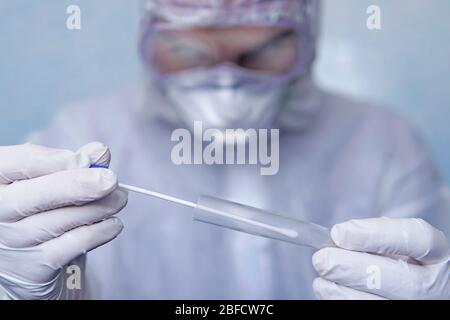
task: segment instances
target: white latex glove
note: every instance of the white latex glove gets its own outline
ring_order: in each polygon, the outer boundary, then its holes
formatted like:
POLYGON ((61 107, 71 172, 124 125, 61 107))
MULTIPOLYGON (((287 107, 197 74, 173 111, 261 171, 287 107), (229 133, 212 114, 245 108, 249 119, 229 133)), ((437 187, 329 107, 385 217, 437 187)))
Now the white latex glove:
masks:
POLYGON ((0 284, 11 299, 52 299, 65 298, 65 275, 63 267, 74 259, 87 252, 112 240, 119 234, 123 227, 119 219, 111 217, 126 205, 127 193, 116 188, 118 183, 116 175, 108 169, 89 169, 91 164, 108 165, 110 156, 108 148, 99 143, 90 143, 76 152, 52 149, 29 144, 14 146, 0 147, 0 284))
POLYGON ((443 233, 420 219, 395 219, 383 217, 359 220, 351 220, 334 226, 331 231, 331 236, 337 247, 321 249, 313 255, 313 265, 320 277, 314 280, 313 287, 316 296, 321 299, 450 299, 450 274, 448 241, 443 233))

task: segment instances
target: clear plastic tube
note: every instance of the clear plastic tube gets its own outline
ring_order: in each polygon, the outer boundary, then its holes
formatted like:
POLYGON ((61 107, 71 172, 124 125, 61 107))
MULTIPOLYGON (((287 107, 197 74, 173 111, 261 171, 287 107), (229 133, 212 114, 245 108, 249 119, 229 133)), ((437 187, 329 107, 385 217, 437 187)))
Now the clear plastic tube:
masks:
POLYGON ((253 207, 209 196, 199 196, 197 203, 191 202, 162 193, 133 186, 120 183, 119 187, 126 190, 175 203, 195 209, 194 214, 194 220, 264 237, 270 238, 292 243, 298 245, 308 246, 319 249, 325 247, 334 246, 328 229, 322 226, 308 222, 285 217, 253 207))
POLYGON ((304 245, 319 249, 324 247, 333 246, 329 231, 327 228, 312 223, 285 217, 256 208, 229 201, 208 196, 200 196, 197 203, 197 207, 194 214, 194 220, 227 228, 259 236, 270 238, 292 243, 298 245, 304 245))

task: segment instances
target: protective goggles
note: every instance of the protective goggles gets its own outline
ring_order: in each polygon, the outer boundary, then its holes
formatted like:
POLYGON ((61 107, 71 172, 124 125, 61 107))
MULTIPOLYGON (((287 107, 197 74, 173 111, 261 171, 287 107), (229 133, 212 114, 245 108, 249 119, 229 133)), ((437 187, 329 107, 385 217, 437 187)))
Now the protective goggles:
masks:
MULTIPOLYGON (((140 46, 142 60, 153 75, 162 77, 193 69, 205 69, 224 64, 233 64, 243 69, 268 75, 283 76, 291 76, 298 75, 306 71, 314 58, 315 38, 315 6, 305 5, 310 1, 280 0, 240 1, 242 6, 214 8, 205 6, 205 1, 198 1, 190 5, 181 5, 175 1, 166 1, 148 0, 147 14, 143 21, 140 46), (261 10, 266 7, 274 11, 261 10), (248 2, 247 6, 242 4, 248 2)), ((180 2, 191 2, 188 0, 181 0, 180 2)))

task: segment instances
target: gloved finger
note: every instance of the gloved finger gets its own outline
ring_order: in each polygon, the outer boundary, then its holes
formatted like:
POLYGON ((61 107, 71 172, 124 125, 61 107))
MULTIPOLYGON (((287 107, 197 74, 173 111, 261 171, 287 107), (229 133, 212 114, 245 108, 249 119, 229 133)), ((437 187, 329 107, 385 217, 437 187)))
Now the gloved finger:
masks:
POLYGON ((1 203, 0 210, 0 221, 5 222, 17 221, 25 217, 41 212, 68 206, 79 206, 102 198, 109 194, 116 189, 118 183, 116 175, 110 170, 106 169, 73 169, 75 170, 62 171, 33 179, 15 182, 1 189, 0 194, 1 203))
POLYGON ((411 257, 424 263, 433 263, 440 260, 448 255, 448 243, 444 233, 436 229, 421 219, 396 219, 383 217, 369 219, 353 220, 335 225, 331 230, 331 236, 335 244, 339 247, 354 251, 369 252, 386 255, 401 255, 411 257))
POLYGON ((59 236, 72 229, 85 225, 90 225, 113 216, 125 207, 128 198, 125 190, 117 189, 106 197, 97 201, 89 203, 79 207, 66 207, 40 213, 36 214, 13 223, 0 223, 0 243, 10 248, 22 248, 31 247, 50 240, 59 236))
POLYGON ((46 175, 60 171, 78 168, 87 168, 92 164, 98 163, 105 164, 109 164, 110 154, 108 147, 103 144, 97 142, 93 142, 81 148, 75 153, 69 150, 55 149, 36 145, 28 144, 12 146, 0 146, 0 159, 3 159, 0 163, 0 184, 8 184, 20 180, 29 179, 46 175))
POLYGON ((333 282, 326 280, 322 278, 316 278, 313 282, 313 290, 316 297, 321 300, 386 300, 385 298, 372 294, 339 285, 333 282))
POLYGON ((111 154, 109 148, 105 145, 99 142, 92 142, 83 146, 77 150, 76 154, 84 154, 88 156, 90 161, 90 165, 96 165, 104 167, 109 167, 111 159, 111 154))
POLYGON ((322 278, 353 289, 378 295, 390 299, 415 299, 424 296, 431 296, 433 289, 433 282, 424 266, 414 265, 409 264, 400 259, 396 260, 391 258, 367 253, 356 252, 338 248, 325 248, 316 252, 313 256, 313 265, 317 272, 322 278), (429 285, 421 286, 426 283, 429 285))
POLYGON ((117 235, 123 230, 123 225, 119 218, 114 217, 88 226, 82 226, 65 233, 59 237, 41 244, 38 247, 42 253, 41 260, 45 263, 53 270, 56 270, 61 268, 77 257, 102 245, 103 245, 117 237, 117 235))

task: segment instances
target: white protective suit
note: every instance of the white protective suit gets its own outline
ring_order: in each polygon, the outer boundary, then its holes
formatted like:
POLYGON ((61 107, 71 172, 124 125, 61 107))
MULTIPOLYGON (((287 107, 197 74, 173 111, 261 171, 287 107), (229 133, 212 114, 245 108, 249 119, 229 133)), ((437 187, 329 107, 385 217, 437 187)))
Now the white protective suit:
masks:
MULTIPOLYGON (((352 218, 365 218, 382 216, 422 218, 448 234, 449 208, 443 194, 443 184, 422 141, 407 124, 389 111, 320 91, 308 84, 299 89, 281 114, 277 126, 281 128, 280 145, 280 168, 277 175, 261 177, 258 165, 174 165, 169 157, 174 144, 169 137, 177 126, 157 116, 152 107, 165 108, 164 101, 155 93, 151 100, 143 99, 140 90, 132 87, 119 94, 80 104, 63 110, 49 128, 30 137, 32 142, 48 146, 74 150, 91 141, 101 141, 109 146, 112 154, 111 168, 118 174, 120 182, 136 185, 194 201, 198 194, 207 194, 259 207, 300 219, 308 220, 328 227, 352 218)), ((90 296, 96 298, 227 299, 313 298, 312 283, 316 276, 311 263, 311 249, 193 222, 191 209, 162 201, 132 194, 127 207, 119 214, 125 228, 116 240, 89 253, 87 261, 87 274, 90 296)))

